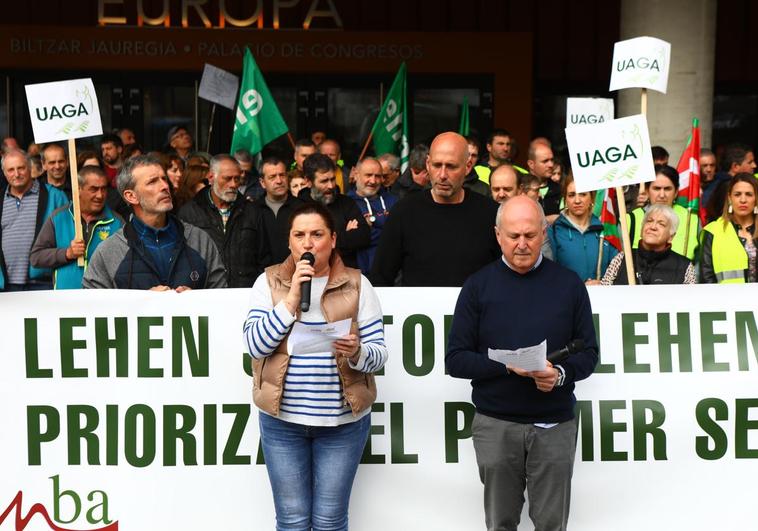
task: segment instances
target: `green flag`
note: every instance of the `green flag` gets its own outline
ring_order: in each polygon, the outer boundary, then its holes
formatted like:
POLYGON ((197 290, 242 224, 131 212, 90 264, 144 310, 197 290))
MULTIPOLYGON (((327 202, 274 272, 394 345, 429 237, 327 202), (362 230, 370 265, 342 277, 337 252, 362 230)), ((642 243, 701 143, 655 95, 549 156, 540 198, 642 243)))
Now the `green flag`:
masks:
POLYGON ((246 47, 243 65, 243 73, 230 152, 234 153, 237 149, 248 149, 252 155, 260 152, 264 146, 276 138, 288 132, 288 128, 282 117, 258 67, 249 49, 246 47))
POLYGON ((463 136, 468 136, 470 132, 469 113, 469 105, 467 96, 464 96, 461 111, 459 127, 459 134, 463 136))
POLYGON ((401 165, 401 171, 405 171, 408 166, 409 156, 408 128, 406 89, 406 64, 402 63, 372 129, 373 143, 376 154, 392 153, 399 156, 401 165))

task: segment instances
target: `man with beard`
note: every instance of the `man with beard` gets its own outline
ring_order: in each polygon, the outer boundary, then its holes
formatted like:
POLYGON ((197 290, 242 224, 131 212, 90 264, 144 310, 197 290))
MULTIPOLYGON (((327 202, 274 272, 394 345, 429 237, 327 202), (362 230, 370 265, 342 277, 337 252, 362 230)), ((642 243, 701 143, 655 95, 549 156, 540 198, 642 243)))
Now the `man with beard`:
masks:
POLYGON ((80 171, 78 177, 80 212, 83 234, 81 239, 75 239, 73 205, 69 204, 54 211, 43 225, 31 250, 30 262, 33 267, 53 269, 54 289, 77 289, 81 287, 85 266, 78 264, 78 258, 83 257, 86 265, 100 244, 123 226, 123 220, 112 212, 106 204, 107 191, 109 187, 107 176, 102 169, 96 166, 84 166, 80 171))
POLYGON ((125 161, 118 177, 118 191, 133 210, 133 216, 116 234, 102 243, 92 259, 84 275, 82 286, 86 288, 147 289, 158 291, 175 290, 179 292, 193 289, 226 287, 227 283, 224 267, 215 244, 206 232, 192 225, 183 223, 170 214, 173 206, 168 179, 159 159, 150 155, 143 155, 125 161))
POLYGON ((110 181, 111 187, 115 189, 117 187, 116 182, 116 178, 123 162, 122 151, 123 153, 123 143, 119 136, 112 134, 104 135, 100 143, 101 154, 104 164, 104 169, 110 181))
POLYGON ((72 197, 71 182, 67 175, 68 167, 68 163, 64 149, 59 144, 51 143, 44 146, 41 151, 41 159, 44 172, 42 176, 42 181, 57 188, 66 194, 67 197, 70 201, 72 197))
POLYGON ((270 262, 270 254, 268 240, 260 224, 257 208, 238 191, 242 173, 240 165, 235 158, 225 154, 219 154, 211 159, 208 180, 210 185, 202 190, 189 202, 180 208, 178 215, 181 220, 205 230, 210 235, 221 254, 221 258, 226 268, 226 279, 229 287, 251 287, 258 276, 270 262))
POLYGON ((401 200, 394 208, 383 229, 373 262, 370 280, 374 286, 461 286, 467 277, 497 257, 499 249, 492 227, 497 207, 495 201, 464 188, 464 181, 471 168, 466 139, 457 133, 447 132, 437 136, 430 147, 426 166, 432 187, 401 200))
POLYGON ((388 218, 391 209, 397 201, 396 197, 383 188, 383 170, 381 164, 375 158, 366 158, 357 164, 356 183, 356 188, 347 194, 355 201, 371 229, 371 240, 369 246, 359 251, 357 257, 359 266, 364 275, 369 275, 375 251, 385 223, 388 218))
POLYGON ((371 235, 370 229, 359 208, 351 198, 337 193, 335 173, 336 165, 329 156, 319 153, 315 153, 305 159, 303 166, 305 175, 312 183, 312 187, 302 189, 299 198, 306 201, 310 200, 322 203, 331 213, 334 218, 337 236, 336 246, 345 265, 354 268, 358 268, 357 252, 369 246, 371 235))

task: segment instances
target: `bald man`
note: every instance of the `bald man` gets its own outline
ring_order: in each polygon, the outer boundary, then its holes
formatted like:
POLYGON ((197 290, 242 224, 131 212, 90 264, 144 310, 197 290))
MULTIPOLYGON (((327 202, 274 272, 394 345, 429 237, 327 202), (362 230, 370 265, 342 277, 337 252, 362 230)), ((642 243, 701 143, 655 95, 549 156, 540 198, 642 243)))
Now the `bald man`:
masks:
POLYGON ((491 228, 497 206, 487 197, 466 190, 462 185, 471 168, 466 138, 456 133, 448 132, 438 135, 431 144, 427 161, 427 169, 432 189, 418 192, 398 202, 386 223, 378 245, 371 273, 372 283, 379 286, 461 286, 468 276, 499 255, 499 249, 491 228))
POLYGON ((518 178, 515 169, 509 163, 505 163, 494 169, 490 175, 489 183, 492 199, 498 203, 503 203, 508 199, 514 197, 519 194, 518 178))
POLYGON ((355 201, 371 230, 371 238, 369 246, 358 251, 358 265, 364 275, 369 275, 378 243, 385 225, 390 215, 390 211, 398 201, 397 197, 392 194, 383 187, 383 171, 382 166, 378 160, 374 158, 366 157, 356 165, 356 173, 355 188, 350 190, 347 195, 355 201))
POLYGON ((502 255, 469 278, 459 294, 448 340, 446 367, 451 376, 471 380, 473 401, 476 411, 472 426, 473 441, 480 477, 484 485, 485 518, 487 529, 517 531, 526 488, 530 507, 529 513, 536 530, 566 530, 568 516, 577 427, 574 417, 574 382, 589 377, 599 359, 589 297, 583 283, 575 273, 543 257, 540 251, 545 236, 546 220, 541 207, 523 194, 508 200, 499 207, 495 229, 502 255), (525 347, 542 347, 546 353, 558 351, 576 339, 584 341, 582 349, 552 365, 548 360, 543 370, 527 371, 515 366, 507 366, 489 357, 489 349, 514 350, 525 347))

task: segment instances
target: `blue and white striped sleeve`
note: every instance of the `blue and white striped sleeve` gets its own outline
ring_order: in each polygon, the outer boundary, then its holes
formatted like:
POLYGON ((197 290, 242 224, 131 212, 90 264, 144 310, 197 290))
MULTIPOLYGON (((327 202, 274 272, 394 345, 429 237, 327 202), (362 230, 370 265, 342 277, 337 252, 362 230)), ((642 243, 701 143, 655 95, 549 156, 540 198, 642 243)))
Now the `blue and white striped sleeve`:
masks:
POLYGON ((296 320, 295 316, 291 315, 282 301, 273 307, 271 293, 265 273, 259 276, 251 290, 250 307, 243 329, 244 342, 248 352, 254 359, 261 359, 271 354, 274 350, 283 340, 296 320))
POLYGON ((358 320, 361 348, 361 352, 356 364, 350 363, 351 367, 361 372, 372 373, 381 369, 387 361, 388 353, 384 338, 383 316, 379 300, 370 282, 362 275, 358 320))

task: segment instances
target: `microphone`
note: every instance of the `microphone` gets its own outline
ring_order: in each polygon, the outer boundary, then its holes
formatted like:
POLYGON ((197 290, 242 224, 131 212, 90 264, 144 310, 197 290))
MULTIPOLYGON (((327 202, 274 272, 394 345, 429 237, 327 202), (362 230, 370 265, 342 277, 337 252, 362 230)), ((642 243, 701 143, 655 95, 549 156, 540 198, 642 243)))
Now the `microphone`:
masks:
POLYGON ((584 341, 581 339, 572 339, 566 346, 559 350, 552 352, 547 355, 547 360, 551 362, 553 365, 558 364, 577 352, 584 348, 584 341))
MULTIPOLYGON (((302 312, 308 312, 310 307, 311 291, 311 278, 301 283, 301 293, 300 308, 302 312)), ((306 252, 301 255, 300 260, 307 260, 312 267, 315 262, 315 256, 310 252, 306 252)))

